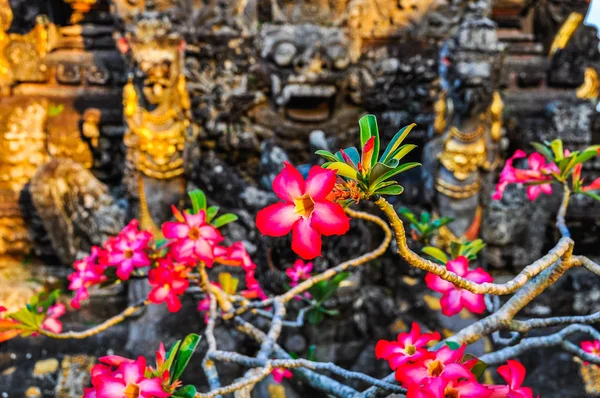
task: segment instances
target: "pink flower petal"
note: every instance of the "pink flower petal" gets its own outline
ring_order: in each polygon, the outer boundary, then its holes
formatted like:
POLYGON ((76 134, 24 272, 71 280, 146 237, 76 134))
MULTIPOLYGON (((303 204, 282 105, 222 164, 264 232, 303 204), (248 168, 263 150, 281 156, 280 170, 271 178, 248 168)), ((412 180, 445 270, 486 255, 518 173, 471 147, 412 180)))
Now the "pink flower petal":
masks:
POLYGON ((199 259, 212 264, 213 258, 214 260, 212 246, 205 240, 199 237, 194 243, 194 252, 199 259))
POLYGON ((440 277, 432 273, 428 273, 425 278, 426 283, 429 288, 435 291, 442 293, 446 292, 450 290, 455 289, 454 285, 450 282, 446 281, 440 277))
POLYGON ((131 260, 125 260, 118 265, 117 268, 116 274, 119 279, 124 280, 128 280, 133 269, 134 268, 133 263, 131 260))
POLYGON ((190 229, 188 225, 184 223, 174 222, 165 222, 162 226, 162 232, 165 237, 172 239, 177 238, 181 239, 185 238, 189 235, 190 229))
POLYGON ((323 201, 314 203, 314 210, 311 217, 311 224, 317 231, 326 236, 337 235, 342 235, 349 231, 350 225, 350 219, 345 213, 341 205, 331 202, 323 201))
POLYGON ((529 185, 526 190, 528 199, 531 201, 533 201, 540 195, 542 191, 540 187, 540 185, 529 185))
POLYGON ((190 228, 203 226, 201 225, 205 224, 206 217, 206 214, 204 210, 200 210, 197 214, 191 214, 186 211, 185 213, 184 211, 184 218, 187 224, 190 228))
POLYGON ((277 175, 273 181, 273 190, 278 197, 287 202, 293 202, 294 198, 302 196, 305 192, 305 182, 300 172, 289 163, 285 162, 284 169, 277 175))
POLYGON ((301 257, 307 260, 314 258, 321 255, 321 249, 322 243, 321 238, 321 234, 311 226, 311 221, 307 218, 299 218, 301 219, 294 224, 292 238, 292 250, 301 257))
POLYGON ((481 294, 475 294, 466 290, 461 289, 461 302, 464 307, 471 312, 476 314, 480 314, 485 312, 486 308, 484 300, 484 296, 481 294))
POLYGON ((145 397, 168 397, 171 395, 163 390, 161 384, 161 379, 157 377, 158 378, 145 379, 138 383, 138 385, 140 388, 140 394, 145 397))
POLYGON ((528 161, 528 165, 530 169, 536 171, 541 170, 545 163, 545 159, 544 156, 537 152, 534 152, 529 156, 528 161))
POLYGON ((166 298, 166 302, 168 310, 171 312, 177 312, 181 309, 182 305, 180 300, 179 299, 175 293, 174 295, 172 291, 166 298))
POLYGON ((314 201, 319 201, 324 200, 333 189, 336 182, 336 172, 333 170, 323 168, 319 166, 314 166, 310 169, 306 183, 306 191, 312 199, 314 201))
POLYGON ((447 269, 452 272, 458 275, 459 276, 464 276, 468 269, 468 260, 465 256, 460 256, 455 259, 450 261, 446 264, 447 269))
POLYGON ((156 287, 150 291, 149 295, 148 297, 150 301, 156 304, 159 304, 163 302, 169 294, 170 293, 170 289, 166 287, 162 286, 160 287, 156 287))
POLYGON ((201 237, 207 240, 216 242, 220 242, 224 239, 221 234, 217 229, 212 226, 208 225, 205 225, 199 228, 200 234, 201 237))
POLYGON ((261 234, 276 237, 286 236, 292 229, 295 222, 302 218, 302 217, 295 212, 295 205, 288 203, 276 203, 263 209, 258 212, 256 220, 256 225, 261 234))
POLYGON ((463 365, 456 363, 451 363, 444 366, 443 376, 446 378, 454 379, 454 380, 462 378, 469 379, 474 379, 473 373, 463 365))
POLYGON ((497 368, 498 373, 503 377, 512 389, 518 389, 522 384, 526 375, 526 371, 523 365, 519 362, 515 360, 508 360, 506 365, 501 366, 497 368))
POLYGON ((440 300, 441 310, 443 314, 447 316, 451 316, 455 315, 459 313, 463 307, 461 301, 461 294, 459 289, 453 289, 448 291, 444 294, 440 300))
POLYGON ((493 281, 493 277, 488 273, 481 268, 476 268, 478 269, 468 271, 464 276, 465 278, 477 283, 491 282, 493 281))
POLYGON ((97 384, 96 392, 97 394, 97 398, 110 398, 123 397, 126 384, 122 379, 109 376, 105 375, 101 375, 96 378, 97 384))
POLYGON ((41 326, 44 329, 57 334, 62 332, 62 323, 56 319, 54 318, 49 317, 44 320, 41 326))
POLYGON ((122 363, 119 368, 123 375, 123 381, 127 384, 135 384, 144 377, 144 372, 146 365, 146 361, 143 357, 139 357, 135 362, 131 363, 122 363))

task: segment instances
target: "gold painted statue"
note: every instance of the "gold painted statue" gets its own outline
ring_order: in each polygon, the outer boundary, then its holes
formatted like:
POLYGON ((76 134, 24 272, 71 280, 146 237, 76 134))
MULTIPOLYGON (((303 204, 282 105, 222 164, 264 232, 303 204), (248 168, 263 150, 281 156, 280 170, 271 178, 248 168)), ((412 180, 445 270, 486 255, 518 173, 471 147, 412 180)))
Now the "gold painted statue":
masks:
POLYGON ((441 51, 440 74, 443 92, 435 106, 436 116, 433 124, 434 138, 424 149, 424 162, 428 194, 435 210, 442 216, 453 217, 455 221, 440 230, 439 245, 445 245, 454 240, 475 239, 479 233, 484 205, 491 195, 490 189, 493 185, 491 171, 499 164, 500 143, 502 136, 502 118, 503 104, 499 93, 495 91, 497 74, 502 48, 496 37, 495 23, 485 18, 463 22, 456 37, 447 41, 441 51))
POLYGON ((172 34, 169 20, 155 13, 146 13, 127 29, 126 36, 120 39, 120 47, 130 53, 137 75, 143 77, 136 82, 132 77, 124 88, 123 95, 124 116, 128 127, 124 139, 127 150, 127 169, 126 183, 131 194, 140 198, 147 197, 149 202, 141 208, 149 207, 155 220, 162 221, 169 213, 170 205, 175 204, 182 198, 185 191, 185 158, 187 143, 194 138, 193 129, 190 122, 190 100, 182 70, 183 50, 185 44, 179 35, 172 34), (146 194, 139 195, 139 189, 146 189, 146 194), (145 187, 137 187, 140 180, 145 187))

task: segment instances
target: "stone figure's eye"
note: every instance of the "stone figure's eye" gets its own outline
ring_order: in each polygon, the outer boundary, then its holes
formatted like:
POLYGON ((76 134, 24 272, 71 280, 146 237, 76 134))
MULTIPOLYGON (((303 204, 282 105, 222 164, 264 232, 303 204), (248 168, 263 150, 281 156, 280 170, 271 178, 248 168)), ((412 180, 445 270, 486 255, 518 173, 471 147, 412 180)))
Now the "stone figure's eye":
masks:
POLYGON ((297 52, 296 47, 291 43, 287 42, 283 42, 278 44, 273 54, 273 58, 276 63, 281 66, 287 66, 291 64, 297 52))
POLYGON ((327 48, 327 53, 335 69, 343 69, 348 66, 350 61, 348 53, 345 47, 341 45, 334 45, 327 48))

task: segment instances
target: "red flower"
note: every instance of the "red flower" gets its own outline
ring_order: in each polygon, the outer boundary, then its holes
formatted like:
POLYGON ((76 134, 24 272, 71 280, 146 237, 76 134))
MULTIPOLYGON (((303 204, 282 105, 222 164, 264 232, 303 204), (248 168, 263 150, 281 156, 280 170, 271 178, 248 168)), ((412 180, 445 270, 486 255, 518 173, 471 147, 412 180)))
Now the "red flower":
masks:
POLYGON ((271 373, 275 382, 279 384, 283 381, 284 378, 292 378, 293 376, 292 372, 288 369, 284 368, 275 368, 271 373))
POLYGON ((543 155, 536 152, 531 154, 528 159, 529 170, 518 169, 513 166, 513 160, 521 158, 525 158, 526 154, 521 150, 517 150, 513 156, 507 160, 505 166, 501 172, 499 182, 496 186, 496 191, 492 198, 497 201, 502 198, 504 190, 509 184, 520 183, 537 183, 541 181, 549 181, 545 184, 536 184, 527 186, 527 193, 529 200, 534 201, 542 192, 548 195, 552 193, 552 187, 550 183, 552 179, 551 173, 559 171, 554 163, 546 163, 543 155))
MULTIPOLYGON (((596 340, 592 341, 582 341, 580 345, 583 350, 588 353, 598 356, 600 356, 600 341, 596 340)), ((584 363, 587 365, 590 363, 586 362, 584 363)))
POLYGON ((162 227, 162 231, 165 237, 174 240, 171 246, 171 250, 176 260, 181 262, 198 261, 204 261, 209 268, 214 261, 213 248, 224 239, 216 228, 206 223, 206 214, 204 210, 200 210, 197 214, 190 214, 184 211, 183 218, 185 219, 180 222, 165 222, 162 227))
POLYGON ((89 296, 87 288, 93 285, 102 283, 107 279, 104 273, 106 266, 105 264, 98 264, 98 260, 106 256, 101 255, 102 249, 96 246, 92 247, 90 255, 74 263, 75 272, 71 273, 68 277, 70 290, 75 290, 75 295, 71 302, 71 307, 78 309, 80 308, 80 302, 87 299, 89 296))
POLYGON ((184 294, 189 285, 186 275, 190 270, 184 265, 180 265, 174 264, 170 258, 163 258, 158 260, 159 267, 153 269, 149 272, 148 281, 153 287, 149 294, 149 300, 155 304, 159 304, 165 301, 170 312, 178 312, 181 308, 181 302, 178 296, 184 294))
MULTIPOLYGON (((11 339, 21 334, 24 331, 19 328, 21 324, 15 320, 9 319, 0 318, 0 343, 11 339)), ((0 305, 0 313, 8 311, 6 307, 0 305)))
MULTIPOLYGON (((457 314, 464 308, 479 315, 485 311, 484 295, 480 294, 476 294, 464 289, 460 288, 436 275, 429 272, 425 279, 427 286, 432 289, 443 294, 440 302, 442 309, 442 313, 447 316, 451 316, 457 314)), ((466 257, 462 256, 448 262, 446 266, 448 270, 466 279, 479 283, 488 282, 492 282, 493 278, 481 268, 473 270, 468 270, 468 261, 466 257)))
POLYGON ((336 180, 335 171, 324 169, 318 166, 311 167, 306 183, 300 172, 289 163, 285 162, 285 167, 273 182, 273 189, 277 196, 284 201, 268 206, 257 214, 256 223, 257 227, 263 235, 277 237, 284 236, 292 231, 292 249, 301 257, 305 259, 311 259, 321 255, 321 235, 344 235, 349 229, 349 219, 341 206, 326 199, 329 193, 333 190, 336 180))
POLYGON ((592 183, 586 186, 581 186, 585 180, 581 179, 582 164, 578 164, 574 167, 572 177, 573 175, 573 180, 577 185, 582 187, 579 189, 583 192, 598 190, 600 189, 600 177, 595 179, 592 183))
POLYGON ((172 395, 162 389, 162 381, 160 377, 149 378, 145 377, 146 367, 146 359, 140 356, 135 362, 125 358, 119 362, 117 369, 113 371, 114 363, 109 363, 109 366, 97 365, 92 369, 92 382, 93 388, 86 389, 84 397, 109 398, 139 398, 168 397, 172 395))
POLYGON ((66 308, 62 303, 58 303, 58 304, 51 306, 46 313, 46 317, 42 323, 41 328, 49 331, 55 333, 61 333, 63 324, 57 319, 66 313, 66 308))
POLYGON ((312 262, 308 262, 305 264, 301 259, 297 259, 292 268, 288 268, 286 271, 287 276, 291 279, 290 286, 296 286, 299 281, 308 279, 311 275, 310 274, 313 268, 312 262))
POLYGON ((474 380, 463 380, 459 381, 446 379, 440 377, 431 379, 422 384, 412 384, 408 388, 407 398, 488 398, 492 392, 483 385, 474 380))
POLYGON ((225 265, 236 266, 241 266, 246 271, 248 271, 256 269, 256 264, 252 260, 245 248, 244 244, 241 242, 235 242, 230 247, 216 246, 213 248, 214 261, 225 265))
POLYGON ((433 353, 429 352, 427 356, 416 363, 410 363, 399 366, 396 370, 395 377, 405 387, 415 384, 419 385, 423 383, 431 382, 435 378, 442 378, 446 380, 457 380, 461 379, 470 380, 474 380, 475 376, 469 371, 476 361, 470 361, 461 363, 466 346, 464 345, 457 350, 453 350, 446 346, 433 353))
POLYGON ((149 266, 151 262, 146 252, 148 248, 148 244, 152 237, 151 233, 147 231, 139 231, 138 226, 138 221, 134 219, 115 237, 110 238, 105 244, 106 254, 106 262, 109 265, 118 267, 116 273, 118 278, 122 280, 128 280, 133 269, 136 268, 149 266))
POLYGON ((254 275, 254 271, 247 271, 246 274, 246 280, 245 278, 246 286, 246 290, 240 292, 242 296, 248 299, 254 299, 259 298, 263 300, 268 298, 260 286, 259 282, 257 280, 254 275))
POLYGON ((421 334, 420 326, 414 321, 410 333, 400 333, 397 338, 397 341, 391 341, 379 340, 375 348, 375 352, 378 359, 386 359, 393 370, 406 363, 416 361, 426 356, 428 352, 424 347, 430 342, 440 340, 441 336, 438 332, 421 334))
POLYGON ((491 386, 489 387, 492 391, 490 398, 533 398, 533 393, 530 388, 521 386, 524 380, 526 373, 524 366, 519 362, 515 360, 508 360, 506 365, 498 367, 497 371, 505 380, 508 384, 508 386, 491 386))

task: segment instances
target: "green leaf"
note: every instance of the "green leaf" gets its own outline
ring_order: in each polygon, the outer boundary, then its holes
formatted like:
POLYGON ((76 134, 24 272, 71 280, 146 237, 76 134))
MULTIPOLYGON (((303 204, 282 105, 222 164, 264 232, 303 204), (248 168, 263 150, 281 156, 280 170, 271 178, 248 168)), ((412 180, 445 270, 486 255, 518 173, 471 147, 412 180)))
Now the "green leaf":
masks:
POLYGON ((589 192, 583 192, 583 194, 594 199, 598 201, 600 201, 600 195, 587 191, 589 192))
POLYGON ((320 308, 317 308, 310 310, 307 315, 308 315, 308 319, 309 323, 313 325, 317 325, 321 323, 322 322, 324 318, 324 314, 318 309, 320 308))
POLYGON ((558 164, 559 169, 561 173, 561 175, 563 175, 575 165, 576 159, 575 154, 576 153, 572 154, 568 157, 562 159, 558 164))
POLYGON ((600 145, 595 145, 587 148, 580 153, 576 158, 575 165, 578 164, 583 163, 589 160, 598 155, 598 150, 600 149, 600 145))
POLYGON ((433 221, 431 225, 433 228, 438 229, 445 225, 449 224, 450 222, 454 221, 454 218, 448 217, 442 217, 433 221))
POLYGON ((554 163, 554 157, 551 150, 546 146, 540 143, 536 142, 532 142, 531 144, 535 149, 536 151, 540 153, 549 161, 553 163, 554 163))
POLYGON ((181 345, 181 340, 177 340, 177 341, 173 343, 173 344, 169 350, 166 354, 166 358, 165 362, 164 369, 170 370, 174 361, 174 360, 178 353, 180 345, 181 345))
POLYGON ((406 137, 410 132, 417 124, 412 124, 404 127, 397 132, 388 145, 381 158, 380 161, 384 163, 389 159, 394 157, 391 154, 397 149, 406 137))
POLYGON ((562 160, 564 155, 563 145, 562 140, 558 139, 554 139, 550 144, 550 146, 554 155, 555 161, 556 162, 558 162, 562 160))
POLYGON ((473 241, 466 242, 461 245, 460 252, 459 254, 464 256, 471 260, 475 259, 478 252, 482 250, 486 245, 481 239, 477 239, 473 241))
POLYGON ((190 192, 189 191, 189 196, 192 202, 193 208, 193 214, 198 214, 200 210, 206 210, 206 197, 203 191, 198 189, 199 190, 194 190, 190 192))
POLYGON ((391 171, 395 169, 394 168, 378 162, 375 165, 370 172, 369 177, 369 182, 372 183, 374 182, 380 177, 386 173, 391 171))
POLYGON ((421 215, 421 223, 426 224, 430 222, 431 216, 429 212, 422 212, 421 215))
POLYGON ((318 150, 314 153, 324 158, 328 161, 333 162, 338 162, 339 160, 339 158, 338 158, 330 152, 325 150, 318 150))
POLYGON ((308 349, 307 360, 312 361, 314 361, 315 357, 315 353, 316 347, 313 343, 313 345, 310 345, 308 349))
POLYGON ((370 137, 375 137, 374 142, 373 156, 372 157, 370 166, 373 167, 377 161, 379 157, 380 142, 378 129, 376 117, 371 114, 362 117, 359 121, 360 130, 361 148, 363 147, 370 137))
POLYGON ((339 284, 344 280, 350 276, 350 272, 343 272, 336 275, 331 279, 325 283, 324 289, 320 298, 317 302, 317 306, 319 306, 328 299, 336 292, 339 287, 339 284))
POLYGON ((389 159, 385 162, 385 166, 386 165, 392 168, 396 168, 399 164, 400 163, 398 159, 389 159))
POLYGON ((173 366, 173 371, 171 374, 171 383, 177 380, 181 377, 201 339, 200 335, 194 334, 190 334, 185 337, 180 346, 175 360, 173 366))
POLYGON ((35 313, 32 312, 25 308, 23 308, 17 312, 9 314, 9 318, 10 318, 20 323, 24 326, 28 327, 32 329, 36 329, 39 327, 40 323, 37 318, 35 313))
POLYGON ((179 398, 194 398, 194 397, 196 393, 196 388, 192 385, 186 385, 173 393, 172 397, 179 398))
POLYGON ((422 252, 428 255, 433 258, 437 261, 442 264, 446 264, 449 260, 446 254, 440 249, 436 247, 431 246, 427 246, 422 249, 422 252))
POLYGON ((406 144, 397 149, 392 155, 391 158, 399 161, 403 158, 414 149, 418 146, 417 145, 411 144, 406 144))
POLYGON ((327 169, 330 169, 337 170, 337 174, 348 178, 356 180, 357 178, 357 171, 355 170, 350 166, 345 163, 341 162, 337 162, 331 164, 327 166, 327 169))
POLYGON ((64 104, 60 104, 56 105, 54 104, 50 104, 49 108, 48 113, 50 117, 54 117, 59 115, 63 112, 64 108, 64 104))
POLYGON ((386 173, 377 179, 372 185, 376 185, 378 183, 386 180, 398 174, 413 168, 416 167, 421 166, 421 164, 416 162, 409 162, 411 163, 406 163, 401 165, 394 169, 386 173))
POLYGON ((39 312, 39 307, 43 308, 41 309, 44 314, 51 306, 55 304, 61 292, 61 289, 57 289, 50 293, 46 299, 42 301, 37 304, 36 312, 39 312))
POLYGON ((454 351, 455 351, 461 348, 460 344, 457 343, 453 341, 446 341, 445 343, 447 347, 454 351))
POLYGON ((454 241, 450 242, 450 253, 453 259, 459 257, 462 249, 462 243, 454 241))
POLYGON ((214 221, 213 225, 215 228, 219 228, 227 224, 238 220, 238 216, 232 213, 228 213, 220 216, 214 221))
POLYGON ((373 194, 382 195, 400 195, 404 190, 404 189, 401 185, 397 184, 377 189, 373 194))
POLYGON ((208 206, 206 217, 207 217, 206 221, 209 223, 211 222, 214 217, 215 217, 219 210, 219 207, 217 206, 210 206, 209 208, 208 206))

